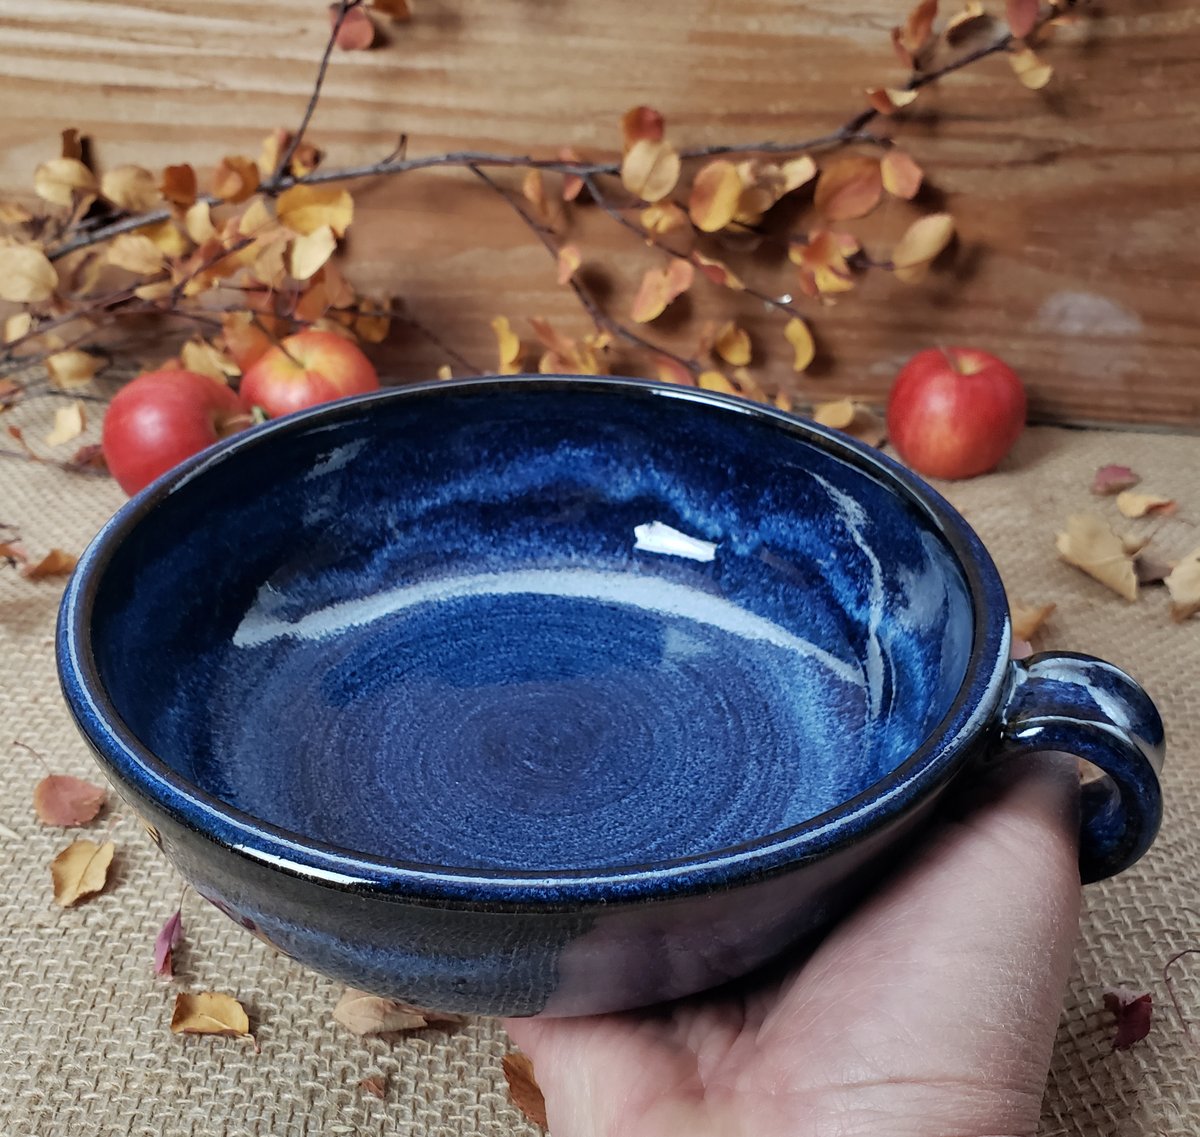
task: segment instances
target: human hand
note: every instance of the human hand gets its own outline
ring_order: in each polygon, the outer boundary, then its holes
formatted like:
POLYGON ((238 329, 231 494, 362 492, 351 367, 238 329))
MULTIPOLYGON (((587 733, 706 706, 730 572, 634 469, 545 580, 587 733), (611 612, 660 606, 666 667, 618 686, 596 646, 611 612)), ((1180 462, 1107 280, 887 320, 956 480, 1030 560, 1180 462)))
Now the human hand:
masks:
POLYGON ((1078 921, 1077 817, 1078 777, 1075 764, 1044 756, 998 773, 942 821, 892 878, 831 932, 814 953, 785 974, 648 1010, 587 1018, 506 1021, 510 1036, 531 1058, 546 1101, 552 1137, 1010 1137, 1034 1135, 1078 921))

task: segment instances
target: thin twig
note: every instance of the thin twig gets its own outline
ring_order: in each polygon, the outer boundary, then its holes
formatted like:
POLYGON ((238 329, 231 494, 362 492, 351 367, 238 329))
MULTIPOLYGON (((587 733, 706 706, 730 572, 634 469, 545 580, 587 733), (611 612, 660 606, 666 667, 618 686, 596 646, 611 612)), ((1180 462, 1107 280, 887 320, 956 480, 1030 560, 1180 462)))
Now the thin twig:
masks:
POLYGON ((473 364, 467 358, 444 342, 440 336, 431 328, 406 312, 392 314, 391 318, 410 327, 427 340, 463 370, 473 375, 484 375, 484 371, 473 364))
POLYGON ((1184 1014, 1179 1001, 1170 972, 1171 966, 1178 961, 1190 955, 1200 954, 1200 948, 1188 948, 1180 951, 1171 956, 1164 964, 1162 970, 1162 976, 1173 1005, 1187 1036, 1193 1043, 1197 1041, 1189 1021, 1184 1014))
MULTIPOLYGON (((648 340, 608 315, 584 286, 573 275, 567 282, 598 330, 605 330, 643 349, 670 359, 687 369, 690 373, 697 374, 702 370, 697 362, 679 355, 648 340)), ((471 171, 504 200, 538 238, 551 256, 557 261, 559 249, 553 238, 553 232, 528 213, 513 196, 482 170, 472 167, 471 171)))
POLYGON ((337 37, 350 11, 360 6, 363 0, 340 0, 319 66, 311 94, 301 121, 280 158, 271 177, 262 188, 263 192, 271 193, 274 187, 287 172, 294 157, 302 142, 319 100, 337 37))

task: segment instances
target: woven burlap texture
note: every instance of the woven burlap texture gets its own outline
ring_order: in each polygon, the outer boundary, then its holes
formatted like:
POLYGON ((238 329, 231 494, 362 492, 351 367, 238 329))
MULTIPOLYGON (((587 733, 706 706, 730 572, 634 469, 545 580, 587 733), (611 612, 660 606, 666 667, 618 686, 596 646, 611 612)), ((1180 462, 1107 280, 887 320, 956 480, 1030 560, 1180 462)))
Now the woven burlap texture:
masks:
MULTIPOLYGON (((0 1132, 3 1136, 286 1137, 303 1134, 491 1135, 536 1133, 510 1106, 499 1063, 509 1043, 497 1024, 481 1020, 451 1031, 429 1029, 396 1041, 354 1038, 329 1018, 339 988, 276 954, 189 893, 183 902, 187 935, 174 985, 154 977, 150 961, 154 933, 179 902, 181 883, 130 817, 116 823, 118 852, 110 888, 79 908, 63 911, 52 904, 47 865, 70 838, 35 821, 29 797, 44 769, 9 740, 18 739, 45 755, 55 771, 95 777, 95 769, 62 704, 51 646, 61 581, 29 582, 7 568, 0 573, 0 685, 5 729, 0 742, 0 838, 4 867, 0 898, 0 1132), (242 1040, 171 1036, 166 1028, 178 988, 234 992, 249 1010, 260 1051, 242 1040), (358 1090, 358 1080, 377 1073, 389 1080, 385 1101, 358 1090)), ((1200 1130, 1199 1050, 1170 1004, 1161 969, 1171 954, 1200 942, 1200 619, 1173 625, 1163 589, 1150 589, 1132 606, 1055 559, 1054 536, 1067 514, 1087 508, 1105 512, 1127 531, 1149 531, 1159 523, 1121 521, 1111 503, 1092 498, 1087 487, 1096 466, 1117 461, 1141 471, 1147 489, 1179 498, 1183 509, 1156 536, 1166 555, 1178 555, 1200 543, 1200 440, 1193 437, 1038 429, 1029 431, 1001 472, 944 489, 986 541, 1015 597, 1058 605, 1040 645, 1092 652, 1123 666, 1143 681, 1164 713, 1169 737, 1165 827, 1152 853, 1121 878, 1088 888, 1075 972, 1067 994, 1044 1107, 1042 1137, 1190 1137, 1200 1130), (1152 991, 1156 1010, 1149 1039, 1126 1053, 1111 1053, 1111 1019, 1102 1009, 1102 990, 1117 983, 1152 991)), ((56 545, 77 552, 123 498, 112 482, 7 459, 0 468, 0 521, 16 525, 33 555, 56 545)), ((1200 957, 1187 957, 1172 968, 1178 998, 1200 1039, 1200 957)))

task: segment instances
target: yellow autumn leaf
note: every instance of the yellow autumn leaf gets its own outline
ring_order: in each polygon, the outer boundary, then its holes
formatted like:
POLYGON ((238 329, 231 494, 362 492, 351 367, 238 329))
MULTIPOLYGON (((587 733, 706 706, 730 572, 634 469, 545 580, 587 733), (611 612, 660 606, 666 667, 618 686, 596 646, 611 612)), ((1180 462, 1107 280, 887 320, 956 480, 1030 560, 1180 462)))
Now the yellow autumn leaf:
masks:
POLYGON ((331 257, 336 247, 336 239, 330 226, 321 226, 310 233, 296 237, 290 246, 288 268, 293 278, 300 281, 306 280, 313 276, 331 257))
POLYGON ((866 92, 870 105, 878 112, 885 115, 891 115, 915 101, 919 94, 918 90, 877 86, 868 88, 866 92))
POLYGON ((849 220, 863 217, 873 210, 882 196, 882 179, 879 159, 863 155, 851 155, 837 160, 821 171, 814 195, 814 205, 818 212, 831 221, 849 220))
POLYGON ((693 251, 692 260, 702 274, 713 283, 734 291, 744 290, 745 284, 731 269, 720 260, 708 257, 698 251, 693 251))
POLYGON ((728 321, 717 330, 713 343, 714 349, 720 357, 730 364, 736 366, 744 366, 750 363, 752 351, 750 338, 748 332, 733 321, 728 321))
POLYGON ((150 171, 135 165, 122 165, 108 171, 102 176, 100 187, 102 196, 119 208, 132 213, 138 213, 152 209, 162 201, 158 180, 150 171))
POLYGON ((0 246, 0 299, 20 303, 35 303, 50 299, 58 284, 58 276, 54 266, 39 247, 31 245, 0 246))
POLYGON ((222 383, 228 382, 226 378, 240 374, 240 369, 230 356, 220 351, 210 343, 201 339, 193 339, 185 342, 180 349, 180 358, 184 369, 208 376, 222 383))
POLYGON ((391 302, 385 299, 377 301, 364 300, 354 321, 354 329, 359 338, 368 343, 377 344, 385 340, 389 332, 391 321, 391 302))
POLYGON ((869 408, 850 399, 841 399, 815 404, 811 418, 817 423, 846 433, 871 446, 880 446, 886 438, 886 425, 883 419, 869 408))
POLYGON ((73 205, 75 193, 90 193, 96 190, 96 176, 79 159, 63 157, 50 160, 37 165, 34 175, 34 190, 39 197, 54 205, 69 207, 73 205))
POLYGON ((157 301, 165 299, 172 294, 176 286, 171 280, 159 280, 137 286, 134 290, 135 296, 140 299, 150 301, 157 301))
POLYGON ((202 244, 216 235, 216 230, 211 218, 211 209, 209 203, 204 201, 198 201, 186 211, 184 223, 187 234, 195 243, 202 244))
POLYGON ((906 66, 912 66, 916 56, 922 52, 930 40, 933 24, 937 14, 938 0, 920 0, 908 13, 904 26, 893 29, 892 37, 897 53, 906 66))
POLYGON ((372 0, 371 6, 374 10, 390 17, 393 22, 401 23, 411 20, 411 12, 408 5, 408 0, 372 0))
POLYGON ((646 207, 639 215, 639 220, 648 233, 656 235, 663 235, 688 226, 689 222, 686 213, 674 202, 662 201, 646 207))
POLYGON ((188 236, 181 230, 174 220, 168 220, 144 228, 138 231, 151 240, 158 249, 167 257, 178 257, 184 255, 190 247, 188 236))
POLYGON ((784 180, 785 192, 790 192, 811 181, 818 174, 818 168, 814 160, 809 155, 803 155, 784 162, 780 167, 784 180))
POLYGON ((670 194, 678 182, 681 170, 681 162, 678 154, 671 144, 661 139, 655 141, 645 137, 634 142, 624 157, 620 169, 621 182, 628 191, 646 202, 656 202, 670 194))
POLYGON ((437 368, 436 377, 440 380, 448 380, 453 378, 453 371, 449 364, 442 364, 437 368))
POLYGON ((675 259, 665 268, 647 270, 632 304, 630 314, 632 320, 637 323, 648 323, 659 317, 674 300, 689 289, 693 283, 695 270, 690 261, 675 259))
POLYGON ((980 0, 967 0, 966 6, 947 21, 944 31, 946 42, 951 46, 956 46, 976 32, 993 23, 992 17, 987 14, 980 0))
POLYGON ((733 378, 739 393, 744 397, 766 404, 770 403, 769 397, 745 365, 733 368, 733 378))
POLYGON ((55 353, 46 358, 45 363, 51 385, 62 390, 71 390, 87 385, 92 379, 102 364, 103 360, 80 349, 67 349, 55 353))
POLYGON ((276 202, 276 215, 282 224, 296 233, 307 235, 324 226, 329 227, 336 236, 343 237, 352 222, 354 210, 353 198, 348 191, 332 186, 317 186, 297 185, 283 192, 276 202))
POLYGON ((1186 620, 1200 611, 1200 548, 1197 548, 1181 559, 1163 580, 1171 597, 1173 618, 1177 621, 1186 620))
POLYGON ((257 191, 260 179, 258 167, 253 161, 242 156, 231 155, 224 157, 214 172, 213 181, 213 193, 222 200, 237 204, 246 200, 257 191))
POLYGON ((76 400, 70 404, 56 409, 53 429, 45 436, 44 441, 47 446, 57 446, 78 438, 85 428, 86 424, 85 410, 82 402, 76 400))
POLYGON ((227 1036, 246 1036, 249 1032, 249 1020, 243 1006, 231 996, 213 992, 188 993, 182 992, 177 994, 170 1026, 171 1033, 205 1034, 227 1036))
POLYGON ((84 838, 73 842, 60 852, 51 863, 51 874, 55 901, 62 907, 71 907, 80 901, 101 891, 107 882, 108 873, 115 851, 115 844, 110 841, 99 843, 84 838))
POLYGON ((1172 499, 1152 494, 1141 493, 1133 491, 1125 491, 1118 494, 1116 500, 1117 509, 1125 518, 1138 519, 1153 513, 1173 512, 1176 503, 1172 499))
POLYGON ((881 162, 881 174, 883 187, 886 192, 901 199, 910 200, 918 193, 923 180, 923 170, 909 154, 893 145, 884 156, 881 162))
POLYGON ((731 382, 722 374, 714 370, 706 370, 701 372, 697 378, 697 385, 704 389, 734 395, 739 393, 731 382))
POLYGON ((788 320, 784 330, 785 337, 789 343, 793 347, 794 357, 792 366, 794 371, 801 372, 807 369, 812 362, 815 355, 815 344, 807 323, 799 317, 794 317, 788 320))
MULTIPOLYGON (((264 231, 276 226, 276 221, 263 198, 255 198, 246 208, 236 221, 236 230, 239 236, 258 236, 264 231)), ((302 232, 298 229, 293 229, 294 232, 302 232)))
POLYGON ((25 310, 9 316, 5 319, 3 329, 3 339, 5 344, 10 344, 30 333, 32 329, 33 323, 31 314, 25 310))
POLYGON ((1066 531, 1057 535, 1056 546, 1061 559, 1078 568, 1130 601, 1136 601, 1138 594, 1138 585, 1133 558, 1127 552, 1121 540, 1104 519, 1092 514, 1078 514, 1068 517, 1066 531))
POLYGON ((659 381, 672 384, 691 386, 694 382, 694 372, 680 360, 675 359, 664 356, 657 356, 654 363, 656 375, 659 381))
POLYGON ((854 288, 854 281, 847 258, 859 249, 858 241, 851 234, 827 229, 810 231, 807 242, 796 241, 789 245, 788 257, 800 270, 799 277, 802 290, 809 296, 823 297, 827 294, 844 292, 854 288))
POLYGON ((1040 90, 1049 83, 1053 75, 1053 68, 1042 60, 1031 48, 1024 47, 1008 54, 1008 58, 1015 74, 1022 85, 1031 90, 1040 90))
POLYGON ((32 220, 33 215, 26 207, 17 202, 7 201, 0 201, 0 224, 7 226, 14 226, 23 224, 32 220))
POLYGON ((744 188, 736 166, 728 160, 716 159, 705 165, 694 177, 688 205, 689 216, 697 228, 705 232, 716 232, 726 227, 734 218, 744 188))
POLYGON ((895 277, 906 283, 914 283, 924 278, 932 261, 948 246, 954 235, 955 229, 953 219, 948 213, 936 213, 919 218, 910 225, 893 251, 893 262, 895 277))
POLYGON ((786 413, 790 413, 793 409, 793 403, 791 395, 787 390, 780 388, 776 393, 772 401, 774 406, 778 409, 786 413))
POLYGON ((557 259, 558 270, 556 282, 560 285, 566 285, 580 267, 582 263, 581 253, 577 246, 569 244, 561 247, 558 252, 557 259))
POLYGON ((522 347, 519 336, 513 330, 507 317, 498 315, 491 320, 491 327, 497 339, 499 374, 518 374, 521 369, 520 363, 522 352, 522 347))
POLYGON ((1030 605, 1018 599, 1012 599, 1009 603, 1013 634, 1016 638, 1030 642, 1056 608, 1054 602, 1038 605, 1030 605))
POLYGON ((151 238, 141 233, 123 233, 114 238, 107 248, 107 260, 109 264, 141 275, 151 275, 161 271, 164 264, 164 254, 151 238))

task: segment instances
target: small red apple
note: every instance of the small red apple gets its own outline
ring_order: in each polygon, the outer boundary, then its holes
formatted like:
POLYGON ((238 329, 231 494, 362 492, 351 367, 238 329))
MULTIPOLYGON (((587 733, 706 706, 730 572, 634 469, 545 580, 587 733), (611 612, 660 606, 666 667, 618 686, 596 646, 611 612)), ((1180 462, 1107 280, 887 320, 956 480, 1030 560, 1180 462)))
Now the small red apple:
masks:
POLYGON ((179 369, 166 369, 142 374, 124 386, 109 403, 102 425, 102 448, 107 466, 122 489, 132 495, 180 462, 251 422, 233 391, 222 382, 195 372, 179 369))
POLYGON ((272 418, 345 396, 377 390, 379 386, 377 373, 371 362, 355 344, 335 333, 310 330, 291 335, 265 352, 250 365, 242 378, 240 393, 243 405, 248 411, 259 406, 272 418))
POLYGON ((949 347, 925 350, 912 357, 900 371, 890 393, 887 411, 888 436, 904 461, 925 476, 954 479, 971 477, 993 469, 1010 451, 1025 427, 1026 395, 1019 377, 1004 363, 992 355, 971 348, 949 347))

